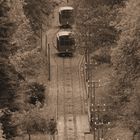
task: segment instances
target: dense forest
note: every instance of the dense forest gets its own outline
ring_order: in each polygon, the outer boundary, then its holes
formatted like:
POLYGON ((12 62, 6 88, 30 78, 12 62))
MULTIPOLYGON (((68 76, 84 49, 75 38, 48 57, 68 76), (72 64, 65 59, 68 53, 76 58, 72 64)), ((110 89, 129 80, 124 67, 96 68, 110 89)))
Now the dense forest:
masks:
POLYGON ((41 28, 40 24, 41 24, 43 20, 46 24, 46 26, 49 26, 49 22, 47 20, 50 14, 57 3, 54 1, 44 0, 38 0, 34 1, 34 0, 29 1, 19 0, 1 0, 0 3, 0 64, 0 93, 1 121, 3 132, 0 139, 4 138, 11 139, 15 136, 22 134, 25 130, 28 133, 33 132, 31 133, 46 131, 46 121, 44 118, 40 118, 40 111, 35 110, 35 108, 42 107, 44 103, 46 85, 42 84, 38 79, 40 73, 43 73, 43 66, 44 68, 43 59, 41 56, 40 45, 40 32, 41 28), (35 123, 39 125, 34 127, 35 123), (36 113, 39 115, 32 115, 36 113))
POLYGON ((108 88, 108 93, 106 97, 105 97, 112 109, 109 112, 112 123, 111 129, 106 136, 106 139, 117 139, 117 138, 130 140, 134 140, 135 138, 140 139, 140 104, 139 88, 140 76, 140 32, 140 1, 136 0, 89 0, 88 1, 83 0, 79 5, 79 11, 77 15, 77 22, 79 37, 79 49, 85 49, 85 46, 80 42, 84 39, 85 45, 87 41, 91 54, 91 58, 96 61, 99 68, 101 65, 108 64, 107 66, 111 69, 110 73, 112 73, 110 78, 111 82, 106 88, 108 88), (89 35, 85 36, 86 32, 89 35))
MULTIPOLYGON (((43 116, 41 111, 39 110, 44 104, 47 87, 46 83, 40 82, 40 76, 46 77, 46 73, 44 73, 45 66, 40 47, 40 32, 42 29, 42 23, 45 28, 49 28, 51 19, 50 16, 54 9, 59 4, 54 0, 0 0, 0 121, 3 134, 1 134, 0 139, 11 139, 14 137, 21 135, 25 132, 30 135, 37 132, 42 133, 51 131, 49 127, 50 125, 46 117, 43 116)), ((78 42, 79 43, 78 47, 79 51, 85 49, 85 45, 90 49, 91 55, 91 59, 93 59, 97 62, 99 67, 107 63, 107 67, 111 68, 111 73, 113 73, 110 78, 111 83, 107 86, 108 90, 108 94, 105 98, 109 102, 111 107, 110 116, 112 123, 111 129, 106 135, 106 139, 114 140, 118 137, 123 140, 124 136, 128 140, 134 140, 137 136, 140 140, 140 96, 139 92, 140 76, 140 0, 92 0, 75 0, 76 15, 77 36, 79 37, 78 42), (83 34, 89 33, 88 37, 83 34), (86 44, 81 43, 82 41, 86 44)))

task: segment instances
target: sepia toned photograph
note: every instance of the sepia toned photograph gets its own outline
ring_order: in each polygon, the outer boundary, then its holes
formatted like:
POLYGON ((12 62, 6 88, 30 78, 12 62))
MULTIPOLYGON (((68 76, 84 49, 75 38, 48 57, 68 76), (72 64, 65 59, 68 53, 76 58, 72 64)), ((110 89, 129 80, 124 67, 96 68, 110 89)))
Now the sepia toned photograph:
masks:
POLYGON ((140 0, 0 0, 0 140, 140 140, 140 0))

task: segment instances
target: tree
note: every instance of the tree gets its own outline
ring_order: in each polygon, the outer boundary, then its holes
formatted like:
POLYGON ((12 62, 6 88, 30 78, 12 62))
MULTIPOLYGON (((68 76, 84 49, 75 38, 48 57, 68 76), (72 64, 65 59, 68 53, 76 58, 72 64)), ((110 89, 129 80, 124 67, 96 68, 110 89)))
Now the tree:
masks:
POLYGON ((44 104, 45 96, 45 89, 44 85, 42 85, 38 83, 34 82, 35 83, 31 83, 29 86, 29 92, 27 92, 27 95, 31 96, 28 98, 30 98, 29 101, 31 104, 36 105, 38 101, 39 102, 43 105, 44 104))
POLYGON ((121 32, 119 39, 117 43, 117 47, 112 50, 112 54, 111 57, 113 65, 113 70, 114 76, 112 77, 112 81, 110 93, 110 98, 111 96, 110 102, 116 107, 116 111, 115 111, 117 118, 121 121, 122 127, 128 128, 130 129, 132 133, 138 132, 139 128, 137 124, 139 124, 140 120, 139 107, 140 107, 139 102, 140 99, 138 91, 139 91, 138 85, 135 83, 139 83, 140 71, 140 34, 139 30, 140 26, 140 15, 139 17, 140 9, 140 1, 136 0, 129 0, 125 8, 120 9, 120 15, 119 15, 121 20, 117 26, 116 25, 116 29, 120 32, 121 32))
POLYGON ((13 101, 16 96, 16 90, 19 84, 18 83, 19 81, 17 73, 14 67, 10 62, 9 60, 9 56, 11 53, 11 45, 10 43, 11 37, 15 30, 15 25, 14 23, 10 21, 8 13, 10 9, 9 1, 2 1, 0 4, 1 13, 0 28, 1 32, 0 33, 0 68, 0 89, 1 93, 0 98, 3 102, 1 105, 9 107, 13 101))
POLYGON ((3 135, 4 134, 6 139, 10 139, 17 135, 16 130, 17 126, 13 124, 11 118, 12 114, 10 110, 9 111, 8 109, 4 111, 3 114, 0 119, 2 124, 3 131, 3 135))
POLYGON ((45 19, 46 15, 48 17, 53 10, 53 9, 56 4, 56 2, 55 1, 45 0, 35 0, 37 1, 32 0, 28 1, 29 0, 25 0, 25 3, 24 8, 26 16, 29 18, 31 26, 34 32, 37 34, 40 29, 41 29, 41 26, 44 22, 45 26, 47 22, 48 25, 49 21, 45 19))
MULTIPOLYGON (((105 48, 111 48, 115 46, 118 38, 119 32, 115 29, 114 24, 110 24, 113 23, 115 21, 117 13, 117 6, 112 7, 111 5, 107 5, 105 1, 101 2, 102 1, 93 1, 96 3, 96 7, 95 5, 92 5, 87 2, 87 4, 84 3, 85 1, 81 5, 79 9, 77 8, 79 11, 76 18, 76 21, 78 28, 77 32, 79 41, 78 43, 80 44, 79 47, 80 51, 82 49, 81 46, 84 48, 87 46, 91 53, 93 53, 97 50, 104 49, 104 51, 108 50, 105 48)), ((107 61, 110 62, 110 61, 111 60, 107 61)), ((107 57, 109 58, 108 55, 107 57)), ((105 54, 107 54, 106 52, 105 54)), ((99 57, 101 57, 100 55, 99 57)))
POLYGON ((53 135, 56 131, 56 121, 53 119, 48 117, 46 114, 44 116, 43 114, 46 110, 45 111, 38 106, 36 107, 30 107, 28 111, 25 111, 21 113, 19 112, 15 112, 12 117, 12 122, 16 127, 17 125, 17 129, 18 131, 16 132, 20 135, 28 134, 30 140, 32 134, 34 134, 38 132, 39 133, 47 133, 51 135, 53 135))

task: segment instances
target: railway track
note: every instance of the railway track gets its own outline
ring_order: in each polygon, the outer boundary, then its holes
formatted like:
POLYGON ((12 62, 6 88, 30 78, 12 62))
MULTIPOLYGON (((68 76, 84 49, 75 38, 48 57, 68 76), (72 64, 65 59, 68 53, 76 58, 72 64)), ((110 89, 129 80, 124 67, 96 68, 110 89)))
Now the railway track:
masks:
MULTIPOLYGON (((83 62, 83 57, 77 54, 73 57, 60 57, 57 55, 56 46, 56 41, 55 37, 59 29, 55 29, 55 30, 51 38, 52 49, 51 56, 51 61, 53 62, 52 67, 55 68, 55 72, 56 72, 54 76, 56 81, 51 83, 55 84, 57 85, 54 85, 54 88, 58 88, 54 91, 57 92, 54 94, 58 97, 56 97, 54 102, 56 110, 56 116, 58 133, 56 137, 55 136, 56 140, 85 140, 84 133, 85 128, 83 126, 87 127, 89 123, 86 123, 87 118, 83 118, 86 116, 85 105, 85 100, 86 96, 85 91, 83 84, 84 84, 83 79, 81 76, 81 71, 80 71, 82 60, 83 62)), ((53 91, 53 89, 50 90, 53 91)))
POLYGON ((56 116, 58 133, 55 137, 55 140, 90 140, 91 138, 92 137, 87 137, 84 132, 89 132, 89 126, 87 113, 86 109, 87 109, 85 104, 87 97, 86 91, 84 83, 84 75, 82 78, 81 64, 83 63, 83 59, 84 59, 81 55, 77 54, 76 54, 72 57, 60 57, 57 55, 57 51, 55 46, 56 42, 55 37, 59 29, 56 29, 51 37, 51 46, 52 44, 51 53, 51 65, 52 69, 55 73, 53 72, 54 75, 52 75, 54 81, 50 82, 53 84, 56 84, 51 86, 50 92, 54 100, 54 105, 56 112, 56 116), (52 93, 51 91, 53 91, 53 87, 55 88, 55 92, 52 93))
POLYGON ((76 119, 74 100, 74 94, 73 83, 72 66, 71 58, 65 58, 67 59, 63 59, 63 70, 64 76, 63 83, 64 87, 63 85, 64 91, 64 119, 65 129, 64 127, 65 132, 64 139, 67 140, 76 140, 77 136, 77 132, 76 119))
MULTIPOLYGON (((89 130, 89 126, 85 102, 87 98, 86 90, 85 88, 84 81, 84 77, 82 77, 81 65, 82 65, 84 58, 76 53, 75 56, 71 57, 60 57, 57 55, 57 51, 55 47, 56 42, 54 38, 59 29, 54 32, 51 42, 52 47, 51 56, 51 61, 53 62, 51 65, 53 71, 55 71, 54 75, 55 76, 51 75, 56 78, 53 78, 51 83, 56 85, 51 85, 51 90, 49 91, 53 91, 53 86, 56 88, 54 94, 51 93, 54 98, 54 105, 56 112, 57 127, 58 131, 58 135, 55 136, 56 140, 86 140, 84 132, 88 132, 89 130), (84 126, 86 127, 84 129, 83 125, 84 126)), ((88 140, 92 139, 89 136, 88 140)))
POLYGON ((83 83, 80 70, 81 64, 83 60, 83 57, 79 56, 69 57, 59 57, 56 55, 54 55, 54 59, 56 64, 57 72, 57 78, 56 76, 57 82, 57 108, 56 117, 58 124, 58 134, 57 138, 56 136, 57 140, 63 139, 61 140, 84 140, 84 138, 82 139, 79 138, 85 136, 80 136, 82 132, 83 134, 84 132, 83 131, 80 127, 79 124, 80 120, 77 120, 81 117, 79 116, 85 115, 86 111, 85 110, 85 92, 84 87, 82 88, 83 83))

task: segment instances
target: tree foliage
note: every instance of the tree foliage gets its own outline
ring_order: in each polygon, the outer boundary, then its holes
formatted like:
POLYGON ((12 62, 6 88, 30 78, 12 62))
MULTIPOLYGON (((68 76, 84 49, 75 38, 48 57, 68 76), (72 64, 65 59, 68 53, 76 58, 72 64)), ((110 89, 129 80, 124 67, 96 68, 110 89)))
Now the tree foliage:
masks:
MULTIPOLYGON (((41 67, 42 63, 40 63, 41 57, 39 51, 37 47, 37 41, 35 38, 34 33, 32 30, 29 19, 26 16, 24 12, 25 12, 23 8, 24 2, 23 0, 1 0, 0 3, 0 58, 0 93, 1 91, 0 98, 0 107, 5 109, 7 107, 10 113, 5 112, 3 116, 1 117, 2 127, 6 138, 11 140, 13 136, 17 135, 16 131, 17 127, 15 126, 11 120, 12 115, 13 117, 13 112, 17 112, 22 110, 26 108, 24 99, 25 99, 24 94, 25 92, 23 86, 24 84, 28 85, 27 81, 26 83, 26 78, 30 75, 34 76, 34 80, 36 77, 34 73, 33 73, 35 69, 40 70, 37 68, 41 67), (36 68, 34 67, 34 63, 37 67, 36 68), (41 65, 37 66, 37 64, 38 63, 41 65)), ((42 94, 40 93, 37 97, 43 102, 44 98, 44 94, 42 94)), ((41 85, 39 84, 39 85, 41 89, 41 85)), ((43 88, 41 91, 43 93, 43 88)))
MULTIPOLYGON (((79 49, 88 47, 93 54, 94 54, 93 58, 100 62, 106 60, 112 64, 113 71, 112 74, 112 80, 110 86, 109 100, 108 101, 112 106, 112 112, 110 112, 113 119, 116 124, 114 127, 122 128, 122 130, 131 131, 135 136, 140 130, 139 126, 140 122, 140 115, 139 111, 140 105, 139 103, 140 99, 139 93, 140 71, 140 26, 140 1, 138 0, 88 0, 86 1, 82 0, 77 9, 79 10, 77 16, 77 27, 80 27, 77 32, 79 39, 80 44, 79 49), (109 55, 111 51, 111 56, 109 55)), ((123 134, 119 139, 124 139, 123 134)), ((112 139, 117 138, 112 135, 112 139)), ((119 131, 114 130, 115 133, 119 131)))
POLYGON ((3 113, 3 114, 0 119, 1 123, 2 123, 3 133, 4 134, 6 139, 9 139, 14 138, 12 137, 17 135, 16 130, 17 126, 15 125, 13 125, 11 118, 12 114, 9 110, 5 110, 3 113))
MULTIPOLYGON (((88 48, 90 51, 91 52, 95 52, 96 50, 103 49, 103 47, 105 52, 106 50, 106 48, 113 47, 116 45, 116 42, 118 38, 119 32, 115 29, 114 24, 111 24, 115 21, 118 9, 118 5, 116 4, 115 3, 113 8, 111 4, 110 5, 106 4, 106 0, 101 2, 97 0, 91 2, 96 3, 96 7, 94 4, 92 5, 89 3, 87 1, 86 5, 84 0, 82 5, 77 8, 79 12, 78 13, 76 19, 77 26, 80 27, 77 32, 78 36, 79 36, 79 40, 78 44, 80 44, 79 47, 80 49, 84 48, 88 48)), ((107 57, 106 59, 110 58, 107 56, 106 56, 107 57)), ((110 62, 110 61, 111 60, 107 61, 110 62)))
MULTIPOLYGON (((43 109, 42 108, 41 110, 39 106, 35 107, 37 108, 29 108, 28 111, 25 111, 21 113, 22 112, 15 112, 12 117, 12 122, 14 126, 17 126, 17 131, 16 131, 19 135, 30 134, 28 135, 39 133, 47 133, 52 135, 53 134, 56 132, 56 120, 51 118, 50 119, 46 116, 45 112, 47 111, 43 109), (44 111, 44 115, 43 113, 44 111)), ((49 111, 48 113, 50 113, 49 111)))
MULTIPOLYGON (((10 57, 13 47, 12 49, 11 40, 13 33, 14 35, 16 25, 15 22, 11 21, 9 16, 10 8, 10 1, 6 0, 0 2, 0 43, 0 108, 9 108, 12 110, 15 103, 15 99, 17 98, 17 88, 19 87, 19 83, 20 79, 19 78, 18 73, 15 69, 15 67, 11 64, 9 60, 9 55, 10 57)), ((1 117, 1 121, 4 135, 5 135, 6 139, 10 139, 11 137, 15 135, 15 125, 14 127, 11 123, 11 113, 5 112, 4 113, 1 117)))
POLYGON ((42 24, 45 24, 46 26, 46 22, 48 25, 49 21, 48 21, 49 19, 46 20, 45 17, 47 16, 48 18, 50 14, 54 8, 54 7, 56 3, 55 1, 45 0, 35 0, 37 1, 32 0, 28 1, 30 0, 25 0, 25 4, 24 7, 26 16, 29 18, 31 26, 34 32, 37 33, 37 31, 41 29, 42 24))
POLYGON ((12 48, 11 45, 10 40, 11 42, 11 37, 15 30, 15 24, 9 19, 9 15, 8 13, 10 9, 10 5, 9 1, 4 1, 0 3, 1 14, 0 27, 2 32, 0 34, 0 69, 0 90, 1 92, 0 97, 2 102, 3 100, 3 104, 0 105, 6 106, 10 106, 10 102, 11 104, 16 96, 16 90, 18 86, 19 79, 18 74, 15 69, 13 65, 10 63, 9 58, 8 58, 11 53, 12 48))
POLYGON ((38 101, 39 102, 42 104, 44 104, 45 94, 45 89, 44 85, 42 85, 38 83, 35 82, 29 85, 29 90, 28 94, 30 97, 29 98, 29 102, 34 105, 36 105, 38 101))
POLYGON ((140 18, 138 15, 139 11, 139 5, 137 1, 132 5, 131 1, 130 1, 127 6, 122 12, 122 19, 120 23, 117 27, 118 30, 122 30, 122 32, 119 39, 117 48, 115 48, 112 52, 112 59, 114 70, 114 76, 116 76, 118 77, 116 81, 118 88, 115 89, 119 89, 121 95, 123 95, 122 92, 123 91, 127 88, 129 88, 133 87, 133 83, 135 79, 136 79, 140 76, 139 74, 140 68, 140 64, 139 49, 140 51, 139 44, 139 38, 140 36, 139 31, 138 29, 140 25, 139 22, 140 18), (121 88, 119 87, 120 85, 121 87, 121 88), (134 15, 136 16, 133 16, 134 15))
POLYGON ((139 105, 140 98, 138 90, 139 90, 138 86, 140 81, 139 82, 140 72, 140 29, 140 14, 139 16, 140 10, 140 1, 136 0, 129 0, 126 4, 126 8, 121 8, 119 14, 120 12, 119 18, 121 19, 119 24, 115 27, 120 33, 121 31, 120 37, 117 43, 117 47, 116 48, 112 50, 112 54, 113 72, 114 74, 111 86, 111 91, 110 95, 112 104, 114 104, 116 108, 116 116, 120 119, 121 118, 122 123, 125 127, 130 129, 133 133, 134 134, 140 130, 139 126, 138 126, 140 122, 140 112, 139 114, 140 103, 139 105), (117 113, 118 111, 119 113, 118 115, 117 113))
POLYGON ((109 6, 120 5, 124 5, 124 2, 127 0, 97 0, 93 1, 91 0, 87 0, 87 4, 88 3, 95 7, 99 5, 100 3, 100 5, 104 5, 104 4, 109 6))

